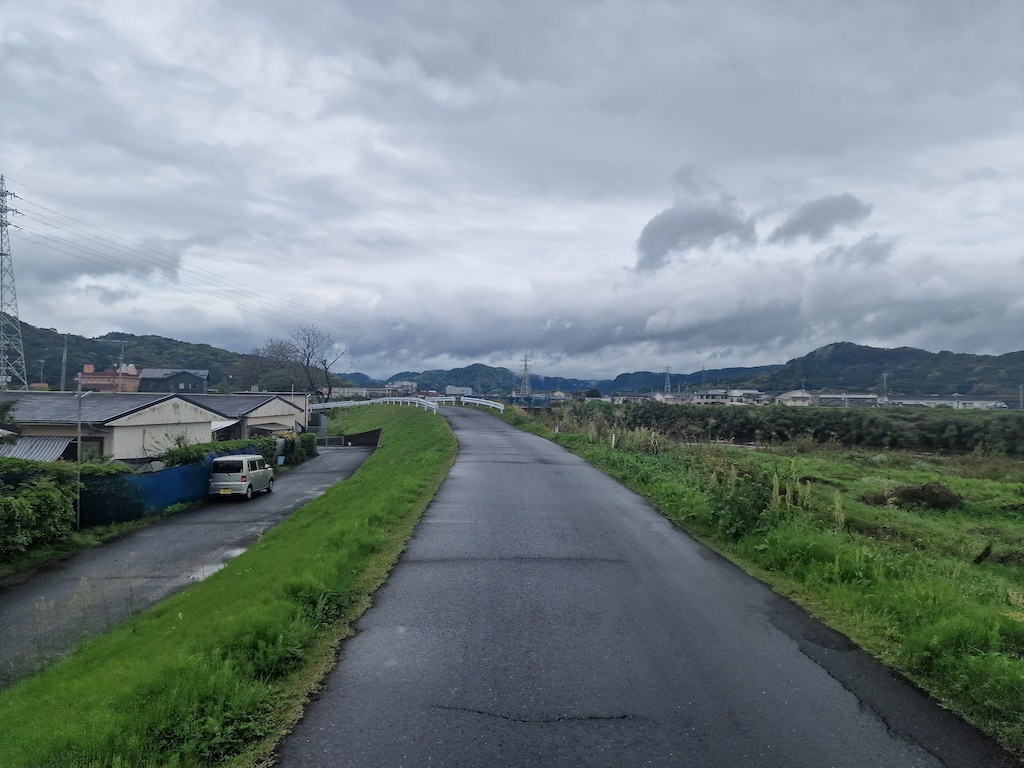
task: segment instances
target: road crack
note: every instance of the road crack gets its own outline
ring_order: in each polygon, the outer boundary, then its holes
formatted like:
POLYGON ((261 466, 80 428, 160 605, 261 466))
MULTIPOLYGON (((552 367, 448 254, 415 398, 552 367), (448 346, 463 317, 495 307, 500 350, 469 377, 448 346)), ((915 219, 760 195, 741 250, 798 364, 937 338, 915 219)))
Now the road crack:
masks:
POLYGON ((569 722, 611 721, 632 719, 634 716, 626 714, 614 715, 562 715, 550 717, 532 718, 525 718, 463 707, 440 705, 434 705, 433 708, 443 710, 472 714, 499 719, 511 722, 534 724, 551 724, 569 722))

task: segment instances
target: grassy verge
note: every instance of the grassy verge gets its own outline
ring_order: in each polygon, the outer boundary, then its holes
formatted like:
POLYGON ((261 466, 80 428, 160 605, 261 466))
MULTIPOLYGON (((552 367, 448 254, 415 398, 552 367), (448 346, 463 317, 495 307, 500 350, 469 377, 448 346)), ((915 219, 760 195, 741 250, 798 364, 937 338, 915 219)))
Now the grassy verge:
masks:
POLYGON ((1024 752, 1024 461, 1004 457, 923 455, 894 451, 862 451, 800 444, 787 451, 749 451, 735 448, 675 445, 655 432, 639 430, 617 435, 613 451, 607 425, 587 424, 557 435, 545 425, 520 413, 509 412, 506 420, 557 441, 641 494, 683 527, 783 593, 789 595, 990 734, 1020 757, 1024 752), (932 490, 919 501, 899 499, 899 488, 932 490))
POLYGON ((266 757, 278 737, 297 716, 303 700, 333 662, 335 645, 368 604, 368 597, 384 579, 454 459, 457 444, 445 420, 423 411, 392 406, 361 408, 341 415, 332 430, 341 433, 383 428, 382 445, 352 478, 339 484, 270 531, 252 549, 228 563, 223 570, 101 638, 86 644, 73 656, 0 695, 0 766, 106 767, 252 765, 266 757))

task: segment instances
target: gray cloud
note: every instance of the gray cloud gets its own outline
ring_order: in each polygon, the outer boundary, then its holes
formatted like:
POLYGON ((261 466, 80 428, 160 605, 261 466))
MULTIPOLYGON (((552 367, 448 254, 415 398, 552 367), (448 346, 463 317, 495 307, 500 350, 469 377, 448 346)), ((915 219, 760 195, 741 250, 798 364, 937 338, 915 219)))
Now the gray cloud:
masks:
POLYGON ((708 250, 717 243, 733 246, 752 246, 757 240, 753 217, 747 216, 723 186, 694 165, 685 165, 675 172, 672 179, 676 200, 673 206, 664 210, 652 218, 643 228, 636 244, 638 254, 636 269, 640 272, 652 272, 663 268, 674 254, 683 258, 693 250, 708 250))
POLYGON ((638 271, 655 271, 665 266, 672 254, 683 256, 693 249, 708 249, 720 240, 731 240, 740 245, 751 245, 757 240, 752 220, 744 216, 742 211, 734 206, 718 206, 711 204, 693 204, 682 207, 668 208, 651 219, 644 227, 637 242, 638 258, 636 266, 638 271))
POLYGON ((0 130, 5 175, 29 214, 36 202, 167 254, 170 261, 136 260, 144 272, 35 245, 11 230, 21 313, 26 322, 76 333, 153 332, 245 350, 302 322, 319 322, 353 345, 369 374, 482 361, 515 367, 524 353, 568 376, 636 370, 777 362, 836 340, 1001 352, 1018 347, 1024 304, 1008 288, 1024 278, 1024 233, 1012 225, 1024 205, 1020 31, 1024 10, 1019 0, 987 0, 984 14, 962 1, 832 3, 808 13, 805 3, 737 0, 741 13, 710 4, 637 0, 633 3, 404 0, 399 6, 314 0, 287 6, 273 0, 134 7, 74 0, 0 3, 0 82, 6 107, 0 130), (690 165, 674 174, 671 199, 656 197, 667 171, 688 157, 714 168, 715 180, 690 165), (870 215, 874 231, 901 233, 898 243, 881 235, 831 239, 870 215), (772 216, 761 237, 785 247, 758 251, 755 225, 772 216), (240 274, 273 295, 228 287, 240 274), (205 298, 210 288, 240 300, 223 305, 205 298), (691 268, 704 251, 716 259, 711 268, 691 268), (716 258, 733 246, 746 248, 742 259, 716 258))
POLYGON ((866 220, 872 212, 872 205, 863 202, 849 192, 836 195, 830 195, 803 204, 769 235, 767 239, 768 244, 781 243, 791 243, 801 237, 805 237, 814 242, 827 238, 838 226, 852 227, 866 220))
POLYGON ((851 246, 843 245, 833 246, 817 256, 817 263, 823 265, 840 265, 846 267, 857 265, 868 266, 879 266, 885 264, 889 259, 895 247, 895 240, 875 234, 868 236, 851 246))

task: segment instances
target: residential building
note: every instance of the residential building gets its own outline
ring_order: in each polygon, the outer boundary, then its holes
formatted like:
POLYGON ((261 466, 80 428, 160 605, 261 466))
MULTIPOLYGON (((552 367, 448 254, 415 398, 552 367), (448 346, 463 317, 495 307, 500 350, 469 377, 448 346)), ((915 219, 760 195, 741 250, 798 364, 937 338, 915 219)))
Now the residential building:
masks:
POLYGON ((16 401, 10 415, 22 435, 13 446, 3 446, 0 455, 51 460, 60 458, 75 459, 77 439, 80 430, 84 457, 106 457, 131 462, 142 461, 160 454, 178 444, 210 442, 212 436, 211 425, 217 414, 197 404, 167 393, 117 393, 85 392, 80 396, 73 392, 34 392, 4 391, 0 394, 1 401, 16 401))
POLYGON ((141 371, 138 392, 173 392, 181 394, 202 394, 207 392, 209 381, 209 371, 205 369, 180 369, 146 368, 141 371))
POLYGON ((617 391, 610 395, 612 402, 616 404, 642 402, 652 400, 651 396, 641 393, 633 391, 617 391))
POLYGON ((776 397, 773 402, 787 406, 808 406, 812 405, 812 394, 805 389, 799 389, 786 392, 776 397))
POLYGON ((241 439, 256 435, 265 435, 283 431, 305 432, 308 424, 309 396, 305 393, 267 393, 238 393, 227 395, 210 394, 200 395, 183 395, 182 397, 216 414, 211 428, 216 440, 241 439))
POLYGON ((78 375, 82 390, 102 392, 138 392, 140 387, 140 375, 134 364, 122 364, 117 368, 110 368, 97 372, 93 364, 86 364, 78 375))

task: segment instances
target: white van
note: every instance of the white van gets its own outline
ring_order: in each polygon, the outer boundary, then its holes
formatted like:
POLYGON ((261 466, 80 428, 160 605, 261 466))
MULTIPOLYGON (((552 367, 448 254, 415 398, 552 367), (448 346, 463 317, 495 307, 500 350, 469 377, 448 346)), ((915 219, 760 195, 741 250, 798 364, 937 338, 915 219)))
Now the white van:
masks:
POLYGON ((208 495, 244 495, 246 499, 250 499, 255 491, 272 492, 274 483, 273 469, 267 464, 261 455, 248 455, 242 454, 214 458, 211 466, 208 495))

